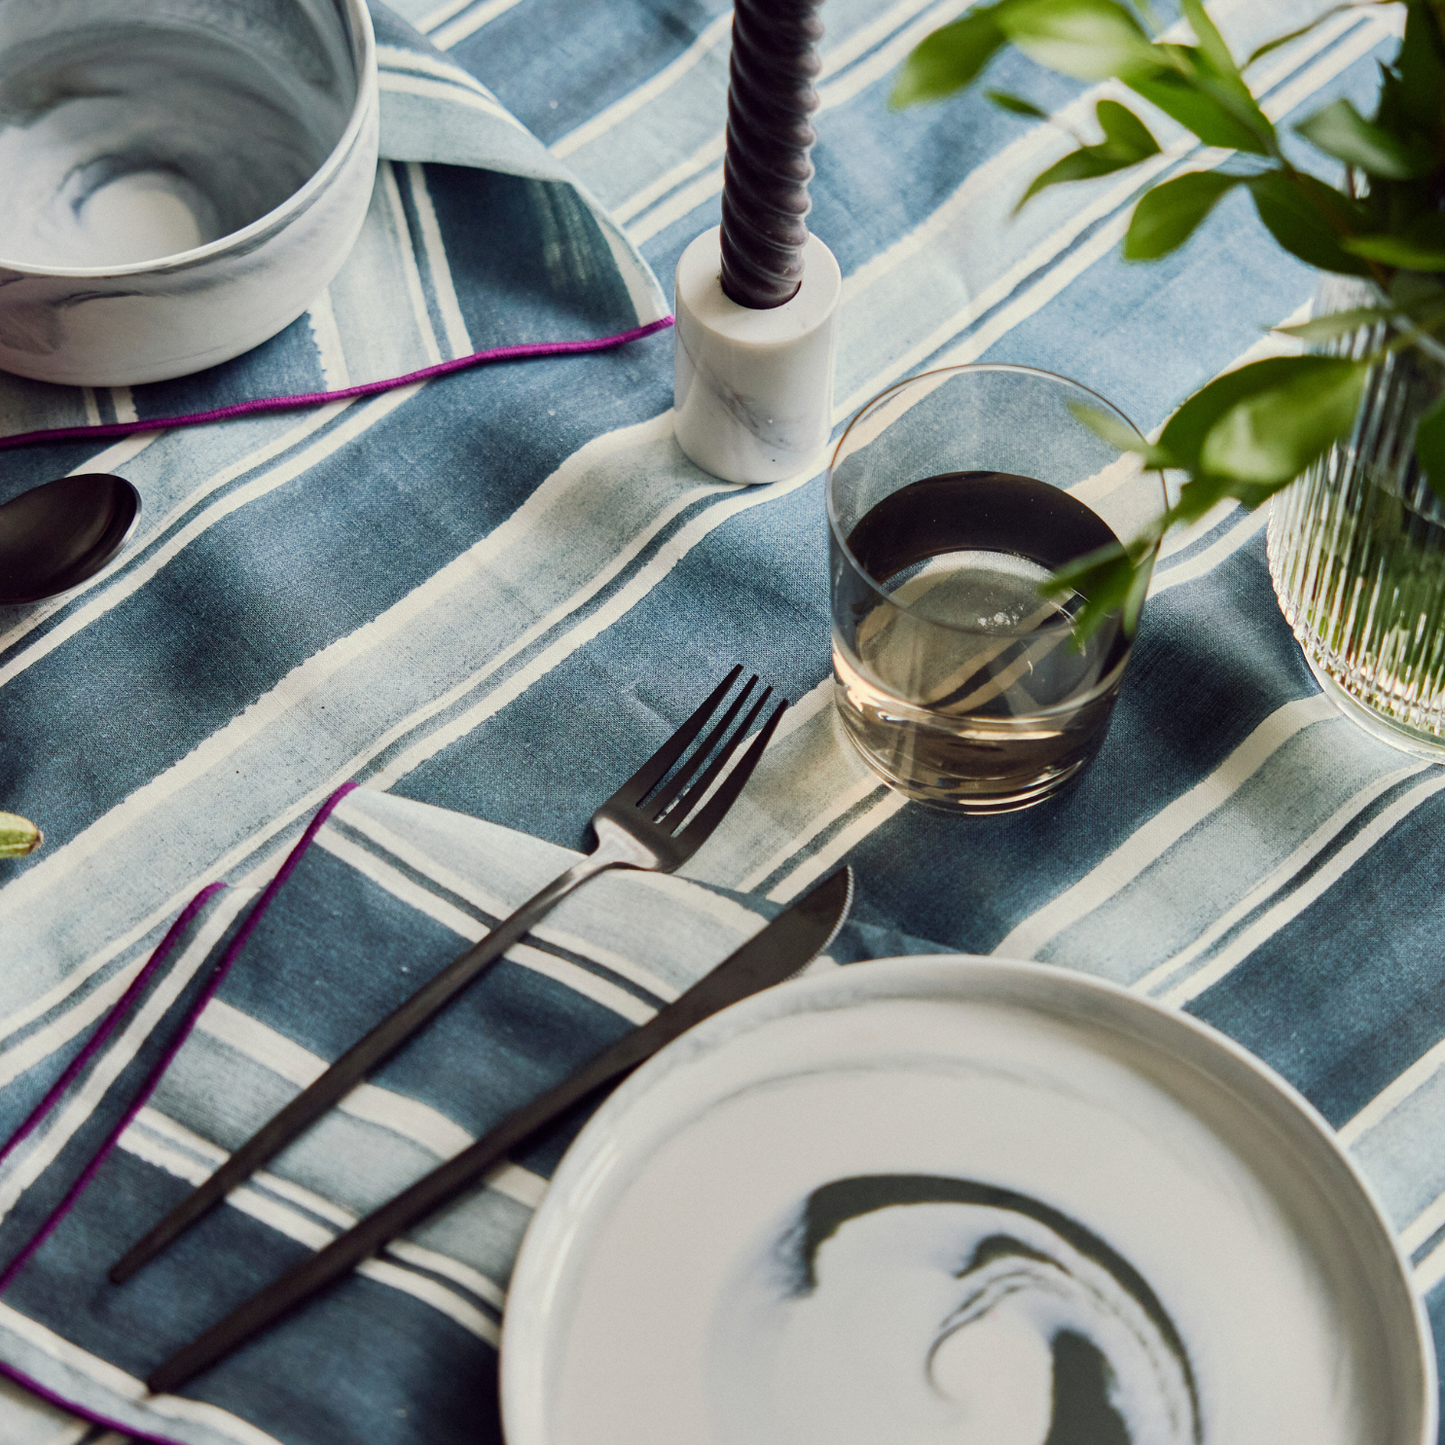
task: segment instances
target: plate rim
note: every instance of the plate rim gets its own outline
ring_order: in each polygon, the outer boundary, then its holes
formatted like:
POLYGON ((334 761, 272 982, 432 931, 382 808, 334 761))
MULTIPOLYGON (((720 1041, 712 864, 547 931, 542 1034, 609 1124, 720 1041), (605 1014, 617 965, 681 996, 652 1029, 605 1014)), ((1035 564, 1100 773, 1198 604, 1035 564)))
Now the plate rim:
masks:
MULTIPOLYGON (((1141 995, 1116 982, 1048 963, 966 953, 929 953, 860 961, 777 984, 719 1011, 661 1049, 621 1083, 590 1118, 563 1155, 526 1230, 508 1284, 499 1351, 499 1390, 504 1436, 509 1445, 550 1445, 539 1400, 544 1348, 548 1340, 547 1311, 534 1303, 567 1260, 577 1229, 564 1230, 554 1217, 568 1214, 566 1199, 576 1176, 611 1167, 619 1152, 611 1143, 615 1120, 665 1077, 692 1060, 770 1022, 807 1010, 812 999, 830 1000, 824 1007, 841 1010, 875 999, 929 997, 916 986, 934 978, 954 980, 970 975, 986 989, 991 976, 998 986, 1056 990, 1153 1023, 1155 1029, 1174 1030, 1205 1058, 1221 1056, 1257 1090, 1273 1098, 1283 1120, 1291 1117, 1346 1177, 1393 1263, 1395 1284, 1409 1302, 1423 1397, 1419 1445, 1437 1445, 1439 1414, 1437 1358, 1425 1301, 1413 1285, 1409 1263, 1375 1189, 1341 1143, 1329 1122, 1295 1086, 1243 1045, 1204 1020, 1141 995)), ((1181 1060, 1228 1089, 1231 1082, 1192 1057, 1181 1060)), ((935 996, 958 997, 956 989, 935 996)))

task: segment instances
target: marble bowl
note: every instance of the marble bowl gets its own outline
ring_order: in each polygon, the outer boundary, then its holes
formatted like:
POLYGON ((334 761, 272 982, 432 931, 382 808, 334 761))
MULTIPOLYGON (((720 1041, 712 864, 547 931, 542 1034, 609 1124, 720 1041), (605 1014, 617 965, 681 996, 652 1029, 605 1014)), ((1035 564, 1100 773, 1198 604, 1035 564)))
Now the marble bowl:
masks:
POLYGON ((378 154, 378 108, 374 33, 364 0, 0 0, 0 369, 45 381, 86 385, 133 385, 192 373, 239 355, 279 332, 302 313, 335 275, 356 238, 370 202, 378 154))

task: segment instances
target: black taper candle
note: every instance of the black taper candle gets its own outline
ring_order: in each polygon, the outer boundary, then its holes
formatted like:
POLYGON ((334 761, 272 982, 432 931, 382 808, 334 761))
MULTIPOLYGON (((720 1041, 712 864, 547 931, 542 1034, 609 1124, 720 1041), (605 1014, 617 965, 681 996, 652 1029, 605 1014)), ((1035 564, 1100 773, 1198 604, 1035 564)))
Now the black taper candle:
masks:
POLYGON ((736 0, 733 23, 721 231, 722 287, 729 299, 752 310, 779 307, 797 293, 803 273, 802 249, 807 241, 808 183, 814 172, 808 153, 817 135, 808 119, 819 103, 813 82, 820 68, 815 49, 824 29, 816 14, 817 0, 736 0))

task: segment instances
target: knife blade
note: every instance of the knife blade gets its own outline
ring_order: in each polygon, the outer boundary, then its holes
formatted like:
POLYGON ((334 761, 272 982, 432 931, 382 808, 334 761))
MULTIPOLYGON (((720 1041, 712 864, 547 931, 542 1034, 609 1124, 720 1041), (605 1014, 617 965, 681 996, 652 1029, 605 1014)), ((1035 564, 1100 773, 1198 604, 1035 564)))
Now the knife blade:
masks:
POLYGON ((246 1301, 219 1323, 171 1356, 146 1381, 152 1393, 170 1392, 208 1368, 376 1252, 389 1241, 462 1193, 526 1138, 586 1098, 615 1083, 672 1040, 716 1012, 800 971, 832 942, 850 910, 853 888, 852 870, 845 866, 811 890, 648 1022, 635 1029, 557 1085, 513 1113, 471 1145, 246 1301))

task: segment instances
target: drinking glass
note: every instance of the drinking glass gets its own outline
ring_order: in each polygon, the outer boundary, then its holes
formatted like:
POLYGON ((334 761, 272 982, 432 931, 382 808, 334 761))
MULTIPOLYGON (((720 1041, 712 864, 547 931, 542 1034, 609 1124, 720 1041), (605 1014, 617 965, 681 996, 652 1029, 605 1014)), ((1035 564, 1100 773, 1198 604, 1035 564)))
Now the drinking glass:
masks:
POLYGON ((1085 640, 1073 621, 1087 599, 1077 591, 1048 597, 1040 590, 1055 570, 1115 540, 1129 542, 1166 507, 1162 479, 1096 436, 1083 417, 1100 412, 1139 435, 1117 409, 1079 384, 1033 368, 979 363, 934 371, 903 381, 866 404, 839 441, 827 480, 835 700, 847 734, 869 765, 897 790, 922 802, 965 815, 1007 812, 1042 802, 1066 783, 1098 752, 1125 669, 1132 640, 1116 610, 1085 640))

